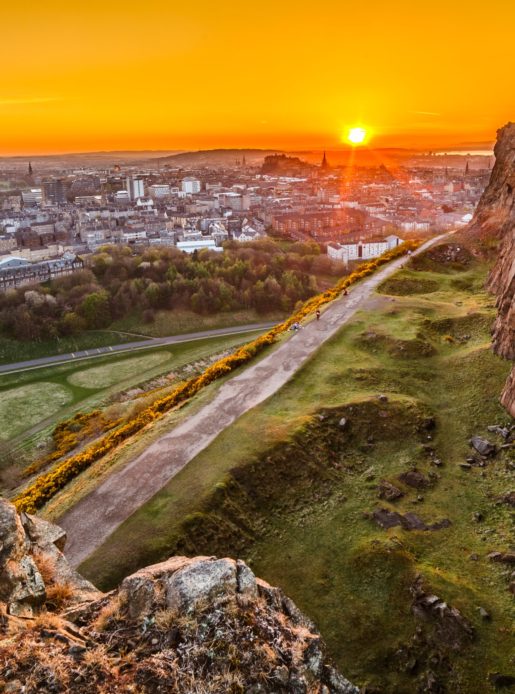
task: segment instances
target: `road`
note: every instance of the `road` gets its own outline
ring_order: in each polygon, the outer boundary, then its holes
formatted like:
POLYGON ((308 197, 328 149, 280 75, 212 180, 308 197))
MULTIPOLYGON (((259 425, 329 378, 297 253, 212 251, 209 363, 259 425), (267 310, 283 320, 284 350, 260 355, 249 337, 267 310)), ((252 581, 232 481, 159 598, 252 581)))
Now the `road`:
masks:
MULTIPOLYGON (((239 417, 265 400, 282 387, 318 348, 352 318, 381 282, 398 270, 406 259, 401 257, 379 270, 373 275, 351 289, 348 296, 342 297, 327 305, 319 321, 313 320, 262 359, 241 371, 224 383, 211 401, 152 444, 123 468, 110 476, 57 521, 66 530, 68 537, 65 553, 71 563, 76 567, 95 551, 121 523, 164 487, 179 471, 239 417)), ((419 253, 448 235, 444 234, 427 242, 415 253, 419 253)))
POLYGON ((160 338, 152 338, 116 345, 78 351, 71 353, 46 357, 15 363, 0 366, 0 374, 18 372, 41 368, 51 365, 58 365, 73 361, 77 361, 126 352, 130 352, 210 338, 228 336, 234 334, 242 334, 259 330, 264 331, 276 324, 267 322, 209 330, 160 338))

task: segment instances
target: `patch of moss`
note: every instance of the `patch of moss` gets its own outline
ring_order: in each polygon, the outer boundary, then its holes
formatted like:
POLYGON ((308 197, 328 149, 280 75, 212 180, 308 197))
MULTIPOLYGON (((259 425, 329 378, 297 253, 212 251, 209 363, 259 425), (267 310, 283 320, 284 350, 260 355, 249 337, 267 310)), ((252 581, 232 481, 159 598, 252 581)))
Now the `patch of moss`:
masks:
POLYGON ((435 292, 439 289, 439 285, 436 281, 429 279, 405 277, 393 277, 388 279, 379 286, 378 291, 383 294, 402 296, 414 294, 426 294, 435 292))

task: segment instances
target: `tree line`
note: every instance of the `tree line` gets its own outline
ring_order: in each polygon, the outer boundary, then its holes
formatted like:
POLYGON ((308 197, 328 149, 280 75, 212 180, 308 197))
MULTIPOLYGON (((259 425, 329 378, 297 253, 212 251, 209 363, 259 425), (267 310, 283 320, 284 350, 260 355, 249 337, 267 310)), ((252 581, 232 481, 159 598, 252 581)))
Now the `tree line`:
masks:
POLYGON ((227 242, 222 253, 205 250, 188 255, 173 248, 146 248, 137 252, 128 247, 107 246, 85 259, 86 267, 82 270, 40 286, 16 288, 0 295, 0 329, 4 335, 20 340, 46 340, 78 334, 86 330, 106 328, 115 321, 135 314, 140 315, 143 321, 152 322, 157 310, 189 309, 201 315, 244 309, 254 309, 261 314, 277 311, 290 312, 299 301, 304 301, 328 285, 330 278, 343 275, 343 267, 326 256, 315 243, 297 243, 287 246, 271 239, 247 243, 227 242))

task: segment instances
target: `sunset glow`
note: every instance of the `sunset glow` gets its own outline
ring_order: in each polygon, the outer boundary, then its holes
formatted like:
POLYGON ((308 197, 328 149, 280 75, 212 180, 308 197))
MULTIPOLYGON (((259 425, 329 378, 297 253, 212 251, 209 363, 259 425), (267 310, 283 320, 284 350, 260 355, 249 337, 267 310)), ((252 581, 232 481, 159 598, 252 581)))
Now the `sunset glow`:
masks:
POLYGON ((353 145, 359 145, 364 143, 367 135, 367 133, 365 129, 361 127, 355 127, 350 129, 347 136, 347 140, 353 145))
POLYGON ((416 4, 406 0, 347 3, 325 0, 315 5, 307 0, 276 2, 266 0, 253 7, 232 0, 186 3, 150 0, 142 5, 134 0, 91 0, 87 4, 55 0, 29 0, 25 3, 1 3, 0 20, 3 30, 0 57, 3 66, 0 96, 0 154, 119 149, 194 149, 216 147, 328 148, 341 146, 342 125, 363 122, 374 128, 373 147, 454 147, 472 143, 490 146, 497 128, 515 115, 515 90, 511 89, 515 68, 512 33, 515 22, 515 4, 506 0, 483 3, 433 1, 416 4), (487 91, 488 99, 477 94, 479 87, 487 91), (485 56, 495 56, 495 67, 485 56))

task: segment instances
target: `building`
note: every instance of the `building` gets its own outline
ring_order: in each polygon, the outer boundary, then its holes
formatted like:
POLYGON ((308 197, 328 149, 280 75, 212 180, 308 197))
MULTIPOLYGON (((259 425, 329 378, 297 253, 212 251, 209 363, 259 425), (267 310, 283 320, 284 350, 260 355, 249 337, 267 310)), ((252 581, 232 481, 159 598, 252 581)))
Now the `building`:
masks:
POLYGON ((182 192, 188 195, 197 194, 201 191, 201 182, 197 179, 193 177, 185 177, 181 183, 181 188, 182 192))
POLYGON ((155 199, 166 198, 170 196, 171 192, 170 185, 168 184, 154 184, 149 186, 148 190, 149 196, 155 199))
POLYGON ((34 263, 31 263, 23 258, 13 256, 4 258, 0 260, 0 291, 3 291, 20 286, 34 284, 39 284, 55 278, 70 274, 83 268, 84 264, 81 258, 73 254, 65 254, 63 257, 56 259, 34 263))
POLYGON ((176 244, 177 249, 187 253, 192 253, 195 251, 206 249, 220 252, 224 251, 222 247, 216 245, 215 239, 205 238, 196 240, 180 241, 176 244))
POLYGON ((373 239, 366 241, 362 239, 355 243, 350 243, 346 244, 333 242, 328 244, 327 249, 327 253, 330 258, 344 262, 346 265, 349 261, 362 260, 366 260, 378 257, 387 251, 393 249, 404 241, 395 235, 390 235, 383 239, 373 239))
POLYGON ((45 204, 58 205, 63 205, 67 203, 67 198, 70 187, 70 183, 64 179, 61 178, 57 179, 51 179, 44 181, 42 186, 43 190, 43 200, 45 204))
POLYGON ((41 188, 32 188, 28 191, 23 191, 22 196, 23 204, 26 206, 34 206, 41 205, 43 198, 43 192, 41 188))
POLYGON ((130 202, 131 199, 128 191, 126 190, 119 190, 114 194, 114 198, 115 202, 120 203, 126 203, 130 202))
POLYGON ((127 177, 126 182, 126 189, 130 200, 135 201, 140 198, 144 197, 144 184, 143 180, 130 177, 127 177))

